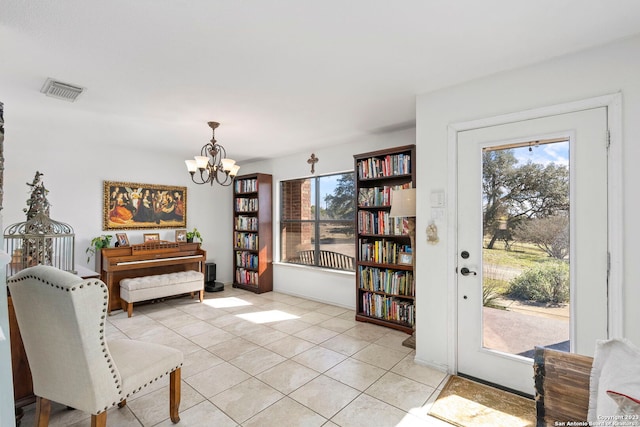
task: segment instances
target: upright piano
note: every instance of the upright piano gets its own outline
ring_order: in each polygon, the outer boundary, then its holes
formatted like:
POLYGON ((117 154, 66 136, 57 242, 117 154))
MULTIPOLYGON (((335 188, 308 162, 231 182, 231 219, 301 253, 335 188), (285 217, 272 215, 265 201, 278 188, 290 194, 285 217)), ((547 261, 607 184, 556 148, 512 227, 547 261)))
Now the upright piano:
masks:
POLYGON ((120 288, 119 284, 122 279, 183 271, 194 270, 204 273, 207 252, 200 248, 200 243, 183 243, 158 241, 134 245, 102 249, 101 280, 107 285, 109 293, 109 300, 108 311, 120 309, 120 288))

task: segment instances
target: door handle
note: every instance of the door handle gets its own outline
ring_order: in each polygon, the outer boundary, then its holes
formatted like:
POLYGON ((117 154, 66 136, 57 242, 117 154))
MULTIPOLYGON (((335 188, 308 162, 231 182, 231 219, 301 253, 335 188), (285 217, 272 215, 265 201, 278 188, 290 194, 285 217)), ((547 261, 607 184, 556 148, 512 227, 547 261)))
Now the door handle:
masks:
POLYGON ((460 271, 463 276, 474 275, 474 276, 478 274, 474 271, 469 270, 467 267, 462 267, 460 271))

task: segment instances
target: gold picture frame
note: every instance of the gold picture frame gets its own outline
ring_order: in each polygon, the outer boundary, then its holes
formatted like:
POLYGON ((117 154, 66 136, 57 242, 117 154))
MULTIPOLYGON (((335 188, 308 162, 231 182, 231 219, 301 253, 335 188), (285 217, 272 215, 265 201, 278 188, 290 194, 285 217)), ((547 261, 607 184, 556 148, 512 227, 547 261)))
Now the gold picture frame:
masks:
POLYGON ((144 234, 143 235, 143 240, 145 243, 150 242, 158 242, 160 241, 160 237, 159 233, 146 233, 144 234))
POLYGON ((118 244, 118 246, 122 247, 124 246, 128 246, 130 245, 127 234, 125 233, 116 233, 116 240, 118 244))
POLYGON ((179 228, 186 228, 187 208, 187 187, 110 181, 103 181, 103 230, 179 228))
POLYGON ((175 241, 179 243, 183 242, 187 242, 187 238, 186 233, 187 235, 187 231, 186 229, 182 229, 180 230, 176 230, 175 233, 175 241))
POLYGON ((398 260, 397 264, 404 265, 412 265, 413 263, 413 254, 409 252, 399 252, 398 256, 398 260))

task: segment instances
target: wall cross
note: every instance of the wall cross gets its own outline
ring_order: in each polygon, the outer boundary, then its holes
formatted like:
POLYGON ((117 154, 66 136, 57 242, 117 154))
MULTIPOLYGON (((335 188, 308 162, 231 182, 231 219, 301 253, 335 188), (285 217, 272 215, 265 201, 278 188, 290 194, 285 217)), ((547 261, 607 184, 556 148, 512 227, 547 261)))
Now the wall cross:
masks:
POLYGON ((310 157, 307 161, 307 163, 311 165, 311 172, 312 174, 315 173, 315 165, 319 160, 320 159, 316 157, 314 153, 312 153, 310 157))

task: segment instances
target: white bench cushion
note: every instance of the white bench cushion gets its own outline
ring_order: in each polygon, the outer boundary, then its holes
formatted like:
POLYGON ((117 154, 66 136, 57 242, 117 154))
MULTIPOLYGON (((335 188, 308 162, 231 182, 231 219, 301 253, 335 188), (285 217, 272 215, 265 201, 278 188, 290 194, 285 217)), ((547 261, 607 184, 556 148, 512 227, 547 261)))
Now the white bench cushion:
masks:
POLYGON ((204 287, 204 274, 198 271, 184 271, 172 273, 123 279, 120 282, 120 298, 127 302, 136 302, 186 293, 201 291, 204 287))

